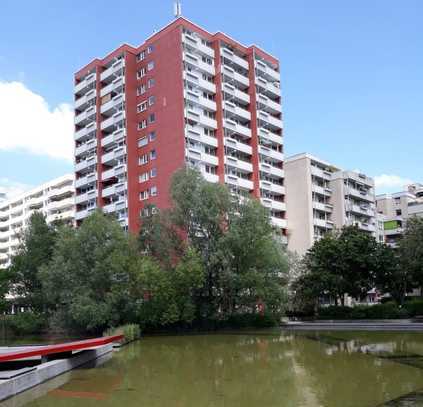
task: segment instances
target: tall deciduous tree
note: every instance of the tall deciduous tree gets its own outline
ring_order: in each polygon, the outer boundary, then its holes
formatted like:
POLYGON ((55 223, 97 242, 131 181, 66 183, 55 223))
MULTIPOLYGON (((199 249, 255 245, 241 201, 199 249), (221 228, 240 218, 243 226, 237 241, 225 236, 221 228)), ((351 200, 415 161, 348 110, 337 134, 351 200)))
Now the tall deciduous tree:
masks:
POLYGON ((29 224, 22 233, 20 237, 20 243, 16 254, 12 259, 10 270, 14 282, 13 289, 14 293, 19 300, 36 312, 40 312, 44 310, 45 306, 45 298, 40 279, 40 271, 41 267, 48 263, 51 259, 56 239, 56 230, 51 226, 47 225, 44 215, 36 211, 29 219, 29 224))
POLYGON ((413 217, 408 220, 406 226, 404 234, 400 242, 399 250, 400 256, 400 265, 405 271, 411 275, 416 286, 423 287, 423 217, 413 217))

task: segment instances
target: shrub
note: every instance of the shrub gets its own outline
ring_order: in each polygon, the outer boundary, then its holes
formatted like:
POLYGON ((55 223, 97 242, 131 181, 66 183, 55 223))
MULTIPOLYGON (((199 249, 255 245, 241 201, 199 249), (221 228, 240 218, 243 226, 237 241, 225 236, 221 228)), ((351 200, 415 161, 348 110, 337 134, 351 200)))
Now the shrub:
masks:
POLYGON ((408 312, 409 316, 415 317, 416 316, 423 316, 423 300, 419 299, 414 299, 404 303, 404 309, 408 312))
POLYGON ((140 338, 141 336, 141 330, 139 325, 137 324, 129 324, 117 327, 112 327, 106 330, 103 334, 103 336, 109 336, 122 335, 124 336, 123 343, 128 343, 140 338))
POLYGON ((6 326, 10 328, 15 335, 21 335, 38 334, 42 332, 47 326, 47 322, 45 317, 39 314, 29 312, 25 312, 14 315, 10 315, 6 316, 6 326))
POLYGON ((323 307, 318 310, 318 317, 322 319, 349 319, 351 318, 352 308, 347 306, 326 306, 328 307, 323 307))
POLYGON ((278 320, 276 316, 272 314, 268 313, 261 314, 253 313, 245 313, 241 314, 234 314, 230 315, 228 319, 224 323, 225 326, 229 328, 245 328, 249 327, 260 328, 273 327, 278 324, 278 320))

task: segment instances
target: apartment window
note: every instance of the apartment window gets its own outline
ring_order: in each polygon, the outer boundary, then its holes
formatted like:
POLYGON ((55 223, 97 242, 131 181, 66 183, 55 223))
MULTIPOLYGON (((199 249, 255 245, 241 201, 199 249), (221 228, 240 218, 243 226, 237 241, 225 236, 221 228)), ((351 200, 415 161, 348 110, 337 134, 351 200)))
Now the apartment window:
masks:
POLYGON ((146 53, 145 55, 145 51, 146 50, 142 51, 137 55, 137 61, 141 61, 145 59, 146 53))
POLYGON ((143 147, 147 145, 148 143, 148 137, 143 137, 138 140, 138 147, 143 147))
POLYGON ((144 173, 139 175, 139 183, 142 183, 148 181, 149 177, 149 173, 147 172, 144 173))
POLYGON ((154 131, 152 132, 150 132, 148 136, 149 137, 149 141, 151 142, 155 140, 156 138, 156 132, 154 131))
POLYGON ((138 123, 138 130, 139 130, 143 129, 147 127, 147 120, 143 119, 145 120, 142 120, 142 121, 138 123))
POLYGON ((153 178, 157 176, 157 167, 156 169, 155 167, 151 169, 150 173, 150 177, 153 178))
POLYGON ((202 61, 210 65, 212 65, 212 61, 211 58, 210 58, 203 56, 202 59, 202 61))
POLYGON ((215 132, 216 131, 211 129, 205 128, 204 129, 204 134, 211 137, 216 137, 215 132))
POLYGON ((138 113, 142 112, 146 110, 148 106, 148 102, 147 101, 143 101, 143 102, 137 105, 137 111, 138 113))
POLYGON ((150 155, 150 159, 152 160, 156 159, 157 155, 155 148, 154 150, 151 150, 150 155))
POLYGON ((155 114, 153 113, 149 115, 148 120, 148 124, 154 123, 155 121, 155 114))
POLYGON ((153 87, 155 84, 155 80, 152 78, 147 81, 147 86, 149 89, 153 87))
POLYGON ((206 164, 205 169, 206 173, 215 174, 217 173, 217 168, 213 166, 207 165, 206 164))
POLYGON ((147 51, 148 54, 152 53, 154 51, 154 47, 155 46, 152 45, 148 46, 147 51))
POLYGON ((149 159, 148 158, 148 154, 143 154, 143 155, 139 157, 139 165, 143 165, 148 163, 149 159))
POLYGON ((139 79, 145 76, 146 75, 146 71, 145 67, 137 71, 137 79, 139 79))
POLYGON ((149 194, 148 190, 144 190, 146 191, 141 191, 139 195, 139 197, 141 201, 144 200, 148 199, 149 195, 149 194))
POLYGON ((155 101, 155 96, 150 96, 148 99, 148 105, 150 106, 154 105, 155 101))
POLYGON ((157 196, 157 188, 158 187, 154 186, 150 188, 150 192, 151 196, 157 196))
POLYGON ((147 70, 149 71, 153 70, 155 65, 154 61, 150 61, 147 66, 147 70))
POLYGON ((139 96, 145 93, 146 91, 146 85, 144 84, 142 85, 140 85, 137 89, 137 96, 139 96))

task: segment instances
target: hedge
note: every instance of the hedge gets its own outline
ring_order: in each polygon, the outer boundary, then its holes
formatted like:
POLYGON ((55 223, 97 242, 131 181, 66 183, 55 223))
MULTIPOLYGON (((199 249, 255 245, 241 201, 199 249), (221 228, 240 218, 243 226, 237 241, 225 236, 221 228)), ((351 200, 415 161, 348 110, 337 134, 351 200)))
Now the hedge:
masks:
MULTIPOLYGON (((406 308, 400 309, 394 302, 387 302, 389 303, 371 305, 367 306, 363 305, 359 305, 354 307, 342 306, 332 306, 319 308, 317 317, 321 319, 387 319, 406 318, 410 316, 409 310, 406 308)), ((423 304, 421 309, 423 310, 423 304)))

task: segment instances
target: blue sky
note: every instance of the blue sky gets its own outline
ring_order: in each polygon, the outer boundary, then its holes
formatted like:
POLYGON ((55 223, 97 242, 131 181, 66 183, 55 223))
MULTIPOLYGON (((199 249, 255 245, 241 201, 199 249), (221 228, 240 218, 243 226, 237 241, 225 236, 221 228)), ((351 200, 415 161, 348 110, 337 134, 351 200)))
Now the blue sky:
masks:
MULTIPOLYGON (((378 178, 379 192, 399 190, 407 180, 422 181, 423 125, 423 2, 419 0, 365 0, 347 1, 325 0, 265 1, 216 0, 212 2, 185 0, 182 4, 184 16, 213 32, 220 30, 246 44, 255 43, 279 58, 281 63, 285 132, 285 150, 287 155, 307 151, 344 168, 360 170, 378 178)), ((42 182, 72 170, 72 162, 67 158, 71 136, 68 130, 71 115, 72 89, 73 73, 95 56, 102 56, 124 42, 137 45, 146 37, 172 19, 172 0, 110 2, 102 0, 53 1, 49 0, 26 1, 2 0, 0 34, 0 120, 7 125, 0 130, 0 189, 12 191, 42 182)))

